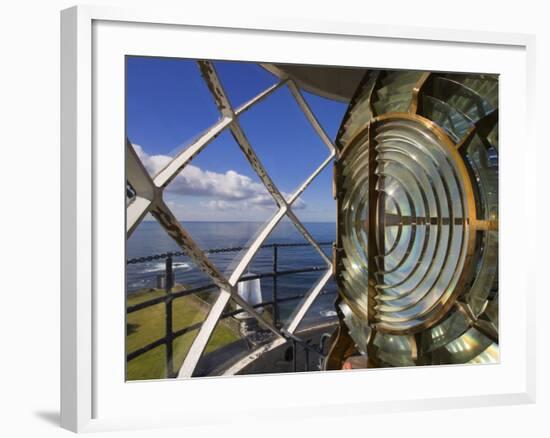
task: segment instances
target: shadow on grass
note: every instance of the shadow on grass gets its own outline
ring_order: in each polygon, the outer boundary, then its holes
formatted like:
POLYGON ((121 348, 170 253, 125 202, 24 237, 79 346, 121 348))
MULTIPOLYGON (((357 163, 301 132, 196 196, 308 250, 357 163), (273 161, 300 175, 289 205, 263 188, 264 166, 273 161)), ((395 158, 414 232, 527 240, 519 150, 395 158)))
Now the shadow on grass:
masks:
POLYGON ((141 326, 138 324, 127 323, 127 333, 125 334, 130 335, 136 333, 138 328, 141 326))

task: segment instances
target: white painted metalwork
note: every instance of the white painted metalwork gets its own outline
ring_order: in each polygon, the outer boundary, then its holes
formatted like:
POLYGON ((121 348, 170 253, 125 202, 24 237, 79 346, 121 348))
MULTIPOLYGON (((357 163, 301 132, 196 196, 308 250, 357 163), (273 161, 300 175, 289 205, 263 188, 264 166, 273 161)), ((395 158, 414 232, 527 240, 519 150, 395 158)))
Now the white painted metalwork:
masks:
POLYGON ((269 352, 280 346, 284 345, 286 341, 284 338, 277 338, 272 341, 266 344, 259 347, 252 351, 246 356, 233 364, 226 369, 223 373, 223 375, 233 375, 237 374, 257 359, 264 354, 269 352))
POLYGON ((155 191, 153 182, 140 160, 131 144, 127 140, 126 149, 126 174, 127 180, 136 193, 136 197, 127 207, 127 219, 126 224, 128 238, 135 228, 146 214, 155 195, 155 191))
MULTIPOLYGON (((301 302, 290 319, 281 330, 282 333, 293 335, 309 309, 324 287, 333 274, 332 270, 327 270, 325 273, 306 295, 301 302)), ((263 354, 271 351, 287 342, 281 338, 277 338, 272 341, 253 350, 248 355, 234 363, 224 371, 223 375, 233 375, 239 373, 247 366, 263 354)))
POLYGON ((178 378, 191 377, 196 365, 204 350, 212 333, 218 322, 221 315, 231 296, 232 295, 224 290, 222 290, 216 301, 210 310, 206 319, 203 323, 197 336, 194 340, 178 373, 178 378))
POLYGON ((285 327, 285 331, 289 333, 293 334, 309 309, 322 290, 327 281, 330 279, 333 274, 331 270, 327 270, 325 274, 321 278, 308 293, 304 298, 300 306, 296 310, 292 317, 285 327))
POLYGON ((128 238, 149 211, 152 215, 201 270, 207 274, 220 289, 220 293, 208 314, 190 348, 178 373, 178 378, 191 377, 226 306, 232 300, 244 309, 262 325, 278 336, 268 344, 257 349, 243 360, 227 369, 224 374, 234 374, 260 355, 285 343, 288 335, 293 334, 310 307, 332 275, 332 263, 291 209, 294 203, 318 175, 332 160, 336 154, 334 145, 324 130, 292 79, 286 78, 271 86, 235 110, 229 101, 213 64, 208 61, 198 61, 201 73, 213 96, 222 118, 170 161, 154 178, 150 177, 129 142, 127 146, 127 179, 136 195, 127 207, 127 236, 128 238), (195 156, 226 129, 230 130, 250 164, 277 204, 278 209, 245 252, 230 276, 226 278, 213 264, 175 217, 162 199, 164 190, 195 156), (236 285, 261 246, 284 216, 288 217, 304 237, 322 257, 327 266, 327 271, 304 298, 287 324, 281 330, 263 319, 255 309, 238 295, 236 285), (311 174, 287 200, 270 177, 247 138, 239 123, 239 116, 286 84, 298 105, 318 135, 329 150, 329 154, 319 167, 311 174))
POLYGON ((163 169, 155 176, 155 185, 159 187, 166 187, 181 171, 186 164, 194 158, 197 154, 220 134, 232 121, 232 117, 224 117, 201 136, 191 145, 185 149, 179 154, 163 169))

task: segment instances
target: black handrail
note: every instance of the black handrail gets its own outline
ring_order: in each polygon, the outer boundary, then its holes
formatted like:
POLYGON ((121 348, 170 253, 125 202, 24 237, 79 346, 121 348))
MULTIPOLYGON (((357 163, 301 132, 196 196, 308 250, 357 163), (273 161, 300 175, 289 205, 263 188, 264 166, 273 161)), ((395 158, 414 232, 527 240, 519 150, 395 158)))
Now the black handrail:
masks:
MULTIPOLYGON (((175 339, 201 327, 202 322, 174 331, 172 325, 172 303, 176 299, 201 292, 214 292, 218 290, 214 283, 190 289, 186 289, 176 292, 172 291, 173 287, 173 258, 187 255, 182 252, 168 252, 144 257, 134 258, 127 260, 127 264, 136 264, 161 259, 165 259, 165 295, 155 298, 127 307, 126 312, 129 314, 161 303, 165 303, 165 336, 149 343, 127 354, 126 360, 130 361, 162 345, 166 345, 166 371, 167 377, 176 377, 173 367, 173 343, 175 339)), ((298 300, 306 295, 300 294, 289 297, 281 298, 277 297, 277 277, 281 276, 312 272, 325 271, 327 266, 312 266, 298 269, 278 270, 278 248, 285 247, 304 247, 310 245, 307 243, 273 243, 260 246, 260 248, 272 248, 273 256, 272 271, 249 275, 244 275, 237 282, 273 277, 272 300, 259 303, 252 307, 256 308, 268 306, 273 306, 273 322, 276 327, 280 327, 278 312, 278 305, 283 302, 298 300)), ((296 346, 301 345, 306 351, 312 351, 324 358, 322 350, 315 347, 293 335, 285 336, 293 344, 294 358, 296 357, 296 346)), ((205 250, 209 254, 240 251, 248 247, 232 247, 230 248, 217 248, 205 250)), ((243 308, 221 314, 220 320, 231 317, 245 311, 243 308)), ((332 245, 332 242, 321 242, 318 246, 325 246, 332 245)))
MULTIPOLYGON (((132 258, 127 260, 126 264, 137 264, 155 260, 164 259, 171 256, 172 257, 187 256, 186 252, 180 251, 176 252, 168 252, 146 256, 132 258)), ((213 254, 231 252, 236 252, 250 248, 246 246, 238 246, 236 247, 214 248, 202 250, 206 254, 213 254)), ((294 247, 305 247, 310 246, 310 243, 274 243, 261 245, 259 249, 271 248, 294 247)), ((319 247, 333 245, 333 242, 318 242, 319 247)))

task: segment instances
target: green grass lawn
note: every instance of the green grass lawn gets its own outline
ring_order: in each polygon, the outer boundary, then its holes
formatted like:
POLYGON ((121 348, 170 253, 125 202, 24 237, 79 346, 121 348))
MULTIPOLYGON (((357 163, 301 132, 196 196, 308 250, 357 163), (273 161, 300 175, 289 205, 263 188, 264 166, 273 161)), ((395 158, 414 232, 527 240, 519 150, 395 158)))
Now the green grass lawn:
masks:
MULTIPOLYGON (((160 303, 127 315, 126 351, 129 353, 154 341, 165 336, 165 303, 160 303)), ((127 362, 127 380, 157 379, 166 377, 165 362, 165 346, 162 345, 127 362)), ((202 322, 206 317, 208 308, 202 300, 192 295, 179 298, 173 301, 173 331, 202 322)), ((239 334, 234 325, 221 321, 216 328, 206 348, 206 353, 213 351, 240 338, 239 334)), ((199 330, 194 330, 175 339, 173 345, 173 362, 176 372, 181 366, 186 354, 199 330)), ((148 289, 127 297, 127 307, 161 296, 166 293, 160 289, 148 289)), ((176 286, 174 290, 181 290, 183 286, 176 286)))

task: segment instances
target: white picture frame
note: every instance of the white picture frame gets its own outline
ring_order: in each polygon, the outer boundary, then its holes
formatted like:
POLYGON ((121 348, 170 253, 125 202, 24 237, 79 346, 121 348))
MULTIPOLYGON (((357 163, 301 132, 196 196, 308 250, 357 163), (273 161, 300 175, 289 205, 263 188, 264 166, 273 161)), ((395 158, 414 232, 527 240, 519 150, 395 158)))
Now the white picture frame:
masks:
POLYGON ((521 206, 535 203, 535 171, 528 171, 527 157, 536 151, 531 125, 534 108, 534 39, 532 35, 434 29, 354 23, 327 22, 261 17, 226 20, 222 17, 197 15, 190 12, 79 6, 61 12, 62 157, 61 168, 62 292, 61 351, 61 426, 78 432, 203 424, 215 416, 217 422, 229 422, 234 418, 262 418, 273 413, 305 417, 402 410, 531 403, 535 400, 534 272, 518 254, 535 245, 536 228, 522 228, 522 233, 513 233, 514 227, 534 214, 521 206), (433 70, 490 72, 501 74, 501 253, 501 364, 470 367, 458 366, 261 376, 125 383, 123 377, 123 295, 106 294, 107 288, 121 288, 123 273, 116 270, 124 260, 124 193, 111 188, 124 181, 123 150, 124 105, 120 55, 135 54, 213 59, 259 60, 433 70), (218 395, 252 391, 259 382, 273 397, 260 405, 248 406, 237 397, 227 398, 218 395), (507 145, 521 142, 524 156, 512 156, 507 145), (132 402, 156 400, 155 406, 141 407, 132 402), (105 156, 107 144, 114 155, 105 156), (363 384, 369 391, 357 391, 363 384), (182 44, 192 38, 193 45, 182 44), (120 151, 115 148, 120 137, 120 151), (185 388, 185 401, 180 397, 185 388))

